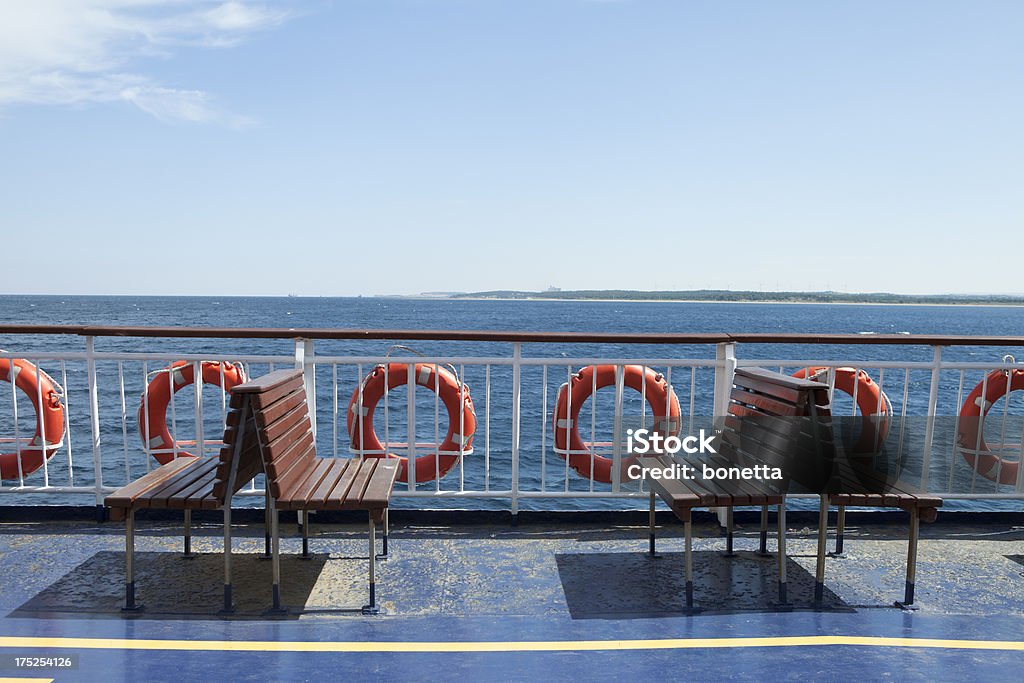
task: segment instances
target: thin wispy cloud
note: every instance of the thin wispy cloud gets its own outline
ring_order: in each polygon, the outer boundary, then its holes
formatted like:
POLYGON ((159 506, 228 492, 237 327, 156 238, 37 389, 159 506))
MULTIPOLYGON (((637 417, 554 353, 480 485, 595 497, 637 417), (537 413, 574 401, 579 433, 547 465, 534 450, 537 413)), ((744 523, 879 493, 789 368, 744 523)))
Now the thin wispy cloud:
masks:
POLYGON ((243 126, 250 120, 218 106, 215 95, 182 83, 160 83, 145 73, 147 59, 173 59, 177 52, 190 49, 224 49, 236 45, 252 33, 281 25, 290 15, 290 10, 272 3, 241 0, 33 0, 29 2, 9 2, 0 7, 0 110, 19 104, 78 105, 89 103, 128 103, 161 120, 243 126))

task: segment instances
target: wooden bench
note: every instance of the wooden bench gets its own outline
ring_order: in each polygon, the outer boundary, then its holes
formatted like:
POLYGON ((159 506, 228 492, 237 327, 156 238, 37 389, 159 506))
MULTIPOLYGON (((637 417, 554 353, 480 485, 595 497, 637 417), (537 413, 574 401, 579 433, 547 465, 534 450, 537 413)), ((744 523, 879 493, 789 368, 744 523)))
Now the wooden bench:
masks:
POLYGON ((135 512, 139 509, 180 509, 184 511, 184 555, 191 558, 191 510, 222 510, 224 517, 224 595, 223 612, 233 612, 231 566, 231 501, 233 495, 262 471, 262 463, 256 441, 239 428, 242 411, 247 404, 241 396, 232 394, 222 449, 217 457, 180 457, 152 471, 107 496, 104 502, 116 514, 123 514, 126 528, 125 611, 139 611, 143 606, 136 601, 134 567, 135 512))
MULTIPOLYGON (((280 610, 280 574, 277 509, 343 509, 366 510, 370 513, 370 603, 363 611, 375 612, 375 523, 385 522, 384 550, 386 555, 386 513, 392 486, 398 470, 396 463, 378 459, 357 460, 316 458, 301 370, 281 370, 233 388, 222 448, 218 457, 178 458, 107 496, 105 505, 124 512, 126 528, 126 610, 142 609, 135 596, 134 563, 134 511, 146 508, 181 509, 185 511, 185 553, 190 556, 190 514, 193 509, 222 509, 224 516, 224 613, 233 611, 231 567, 231 497, 258 474, 265 473, 267 482, 267 553, 273 557, 273 610, 280 610)), ((303 554, 308 556, 308 515, 303 521, 303 554)))
MULTIPOLYGON (((798 379, 761 369, 752 368, 736 370, 729 404, 715 454, 673 455, 665 454, 637 458, 642 472, 678 466, 692 468, 699 473, 704 464, 713 467, 779 467, 786 470, 807 462, 819 448, 830 448, 828 387, 812 381, 798 379)), ((694 612, 692 553, 692 512, 694 508, 723 507, 727 509, 726 556, 733 555, 733 507, 738 506, 761 506, 760 552, 767 553, 768 506, 777 505, 778 595, 781 606, 788 604, 786 566, 786 525, 785 486, 774 487, 767 481, 704 479, 698 476, 691 478, 659 479, 645 476, 650 492, 650 518, 649 553, 655 556, 655 495, 660 496, 685 526, 686 608, 694 612)))
MULTIPOLYGON (((303 555, 308 556, 309 510, 366 510, 369 515, 369 603, 363 607, 363 613, 377 613, 375 581, 376 565, 376 525, 384 524, 383 556, 387 555, 387 511, 399 464, 387 458, 348 459, 318 458, 301 370, 281 370, 237 387, 232 392, 248 405, 254 427, 253 431, 266 477, 269 496, 268 508, 273 570, 272 611, 283 612, 280 595, 279 510, 294 510, 301 514, 303 535, 303 555)), ((244 408, 238 420, 246 419, 244 408)))

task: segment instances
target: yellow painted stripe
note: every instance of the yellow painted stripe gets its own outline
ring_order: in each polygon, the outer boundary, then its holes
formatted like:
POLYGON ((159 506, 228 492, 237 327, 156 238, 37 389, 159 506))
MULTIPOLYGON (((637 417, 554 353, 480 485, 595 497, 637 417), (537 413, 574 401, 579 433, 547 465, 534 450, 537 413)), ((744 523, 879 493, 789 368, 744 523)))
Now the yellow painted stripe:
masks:
POLYGON ((773 647, 844 646, 892 647, 1024 651, 1024 641, 1002 641, 844 636, 813 636, 612 640, 543 641, 509 641, 413 642, 365 641, 333 642, 284 641, 162 640, 0 636, 0 648, 38 648, 244 652, 429 653, 580 651, 773 647))
POLYGON ((35 678, 13 677, 0 677, 0 683, 52 683, 54 679, 50 678, 35 678))

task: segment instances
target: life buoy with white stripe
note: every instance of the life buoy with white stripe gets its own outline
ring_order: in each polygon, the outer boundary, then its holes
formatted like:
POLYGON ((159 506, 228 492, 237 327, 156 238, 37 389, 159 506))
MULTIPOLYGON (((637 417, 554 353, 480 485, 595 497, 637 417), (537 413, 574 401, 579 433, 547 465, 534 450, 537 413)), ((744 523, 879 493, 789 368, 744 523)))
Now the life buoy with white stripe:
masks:
POLYGON ((32 439, 28 446, 14 452, 0 454, 0 480, 18 480, 40 469, 62 445, 65 426, 64 417, 64 408, 61 402, 62 392, 56 382, 34 364, 22 359, 0 359, 0 381, 13 382, 15 386, 27 395, 33 406, 36 416, 36 428, 32 439))
MULTIPOLYGON (((616 366, 612 365, 585 366, 571 378, 571 382, 561 386, 557 395, 552 424, 555 440, 555 452, 564 458, 568 457, 568 464, 582 477, 606 483, 612 483, 613 458, 598 455, 592 452, 593 445, 585 443, 579 432, 579 415, 583 404, 596 390, 615 384, 616 366)), ((625 365, 623 369, 623 385, 643 394, 654 416, 654 430, 663 437, 678 436, 681 424, 681 413, 678 398, 663 376, 650 368, 638 365, 625 365)), ((621 458, 621 472, 625 471, 636 457, 621 458)))
MULTIPOLYGON (((454 467, 460 457, 471 453, 476 424, 475 413, 468 385, 459 381, 452 371, 438 365, 417 363, 414 368, 416 384, 436 393, 445 406, 448 417, 448 427, 444 438, 435 452, 415 458, 415 482, 422 483, 443 476, 454 467)), ((388 453, 375 432, 373 422, 374 409, 386 392, 408 383, 408 364, 391 363, 386 366, 379 365, 363 378, 360 386, 352 394, 347 412, 347 424, 352 450, 368 457, 386 457, 398 459, 400 464, 397 482, 408 482, 407 457, 388 453)))
MULTIPOLYGON (((849 367, 840 367, 835 369, 835 381, 834 388, 856 399, 856 405, 861 414, 861 428, 858 439, 849 449, 851 455, 872 455, 881 451, 887 437, 893 411, 889 399, 881 389, 865 371, 849 367)), ((828 367, 813 367, 799 369, 792 377, 823 382, 827 382, 828 367)))
MULTIPOLYGON (((177 449, 177 442, 170 432, 166 413, 173 396, 181 389, 194 383, 195 379, 194 361, 175 361, 169 366, 157 372, 142 394, 137 415, 141 439, 145 448, 154 452, 153 457, 162 465, 172 461, 176 457, 193 457, 192 453, 177 449)), ((202 361, 201 366, 202 383, 223 388, 225 392, 246 381, 245 372, 241 365, 228 362, 202 361)))
MULTIPOLYGON (((962 456, 971 467, 987 479, 1005 485, 1015 485, 1018 477, 1019 460, 1012 460, 1000 457, 990 450, 982 435, 985 418, 993 405, 1000 397, 1007 396, 1010 392, 1024 389, 1024 370, 1015 369, 1011 371, 1003 370, 994 370, 970 392, 960 410, 958 424, 958 445, 962 456)), ((1003 444, 1003 450, 1014 450, 1021 453, 1021 444, 1003 444)))

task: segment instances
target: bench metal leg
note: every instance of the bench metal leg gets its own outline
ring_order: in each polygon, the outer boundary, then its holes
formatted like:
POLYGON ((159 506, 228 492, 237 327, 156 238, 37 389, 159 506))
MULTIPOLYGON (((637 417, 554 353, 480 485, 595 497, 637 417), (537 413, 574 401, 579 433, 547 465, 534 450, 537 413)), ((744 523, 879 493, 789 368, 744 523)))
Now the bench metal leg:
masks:
POLYGON ((768 516, 768 506, 764 505, 761 509, 760 530, 760 537, 759 554, 763 556, 767 556, 768 516))
POLYGON ((362 608, 362 614, 377 614, 379 610, 376 604, 375 586, 376 554, 376 526, 373 517, 372 510, 369 514, 369 603, 362 608))
POLYGON ((649 554, 651 558, 656 557, 656 528, 655 519, 656 521, 655 508, 656 503, 655 494, 652 490, 649 495, 649 554))
POLYGON ((693 584, 692 545, 692 521, 688 519, 684 522, 685 540, 684 552, 685 560, 685 572, 686 582, 685 586, 686 606, 688 611, 694 611, 693 584))
POLYGON ((844 536, 846 513, 846 506, 839 506, 837 516, 837 533, 835 547, 834 551, 828 554, 833 557, 844 557, 844 536))
POLYGON ((125 604, 121 611, 128 612, 136 612, 142 610, 142 605, 137 603, 135 598, 134 549, 135 523, 135 512, 133 508, 127 508, 125 515, 126 535, 125 558, 125 604))
POLYGON ((196 555, 192 553, 191 514, 191 509, 184 509, 184 537, 183 542, 184 548, 183 557, 187 559, 193 559, 196 555))
POLYGON ((265 531, 265 543, 264 554, 258 557, 262 560, 270 560, 272 556, 271 521, 271 503, 270 488, 269 483, 265 483, 264 531, 265 531))
POLYGON ((815 604, 820 607, 823 601, 825 566, 825 560, 827 545, 827 532, 829 500, 827 495, 820 495, 819 522, 815 580, 814 599, 815 604))
POLYGON ((224 541, 224 589, 222 614, 230 614, 234 612, 232 592, 232 548, 231 525, 231 513, 230 502, 225 504, 223 511, 224 541))
POLYGON ((784 501, 778 505, 778 510, 777 514, 778 518, 777 523, 778 544, 779 602, 780 606, 788 605, 787 588, 786 559, 786 515, 785 502, 784 501))
POLYGON ((383 520, 382 543, 382 553, 377 556, 377 559, 384 560, 388 559, 389 553, 388 546, 389 524, 389 510, 387 506, 383 510, 383 520))
POLYGON ((309 510, 304 510, 299 513, 302 535, 302 550, 301 559, 308 560, 312 558, 309 552, 309 510))
POLYGON ((920 511, 916 506, 910 509, 910 524, 907 563, 907 569, 904 601, 894 603, 903 610, 912 610, 917 608, 913 606, 914 600, 916 573, 916 559, 919 533, 920 511))
POLYGON ((725 557, 734 557, 735 553, 733 549, 734 545, 734 508, 730 506, 731 507, 726 508, 726 548, 725 557))
POLYGON ((282 605, 281 598, 280 544, 279 513, 272 498, 269 505, 270 516, 271 547, 272 561, 272 605, 269 612, 273 614, 281 614, 287 611, 282 605))

